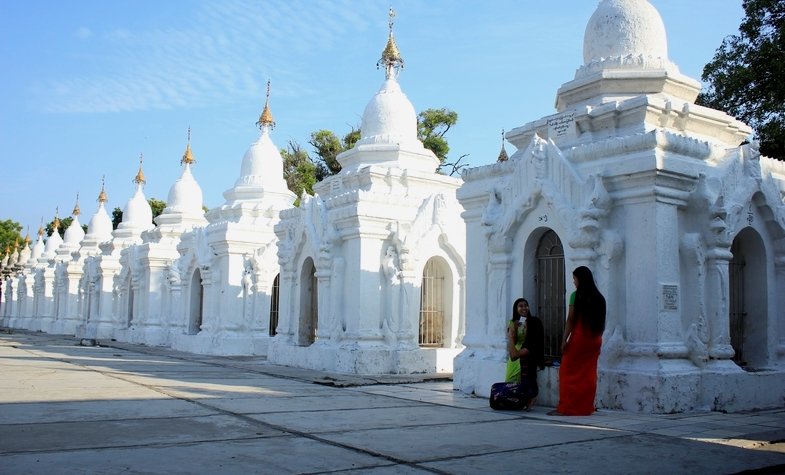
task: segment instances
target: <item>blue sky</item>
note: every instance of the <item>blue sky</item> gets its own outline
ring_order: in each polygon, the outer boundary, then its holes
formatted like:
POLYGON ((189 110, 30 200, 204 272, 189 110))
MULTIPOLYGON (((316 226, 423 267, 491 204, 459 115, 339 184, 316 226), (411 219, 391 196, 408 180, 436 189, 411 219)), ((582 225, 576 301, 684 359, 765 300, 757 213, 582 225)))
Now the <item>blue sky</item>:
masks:
MULTIPOLYGON (((581 63, 584 28, 598 0, 490 0, 486 2, 459 0, 229 0, 213 1, 201 0, 0 0, 0 220, 12 219, 28 226, 33 237, 42 218, 49 222, 58 206, 62 217, 69 215, 79 192, 83 224, 95 211, 102 178, 105 174, 110 209, 124 206, 133 193, 139 154, 145 154, 146 196, 166 200, 169 188, 178 177, 189 125, 192 130, 191 146, 197 162, 193 174, 203 189, 205 205, 212 208, 224 202, 222 194, 238 177, 243 153, 259 134, 254 125, 264 104, 266 80, 272 81, 271 108, 278 126, 271 137, 280 148, 293 139, 306 147, 310 132, 327 127, 341 135, 360 124, 363 109, 383 81, 383 71, 375 69, 387 37, 387 7, 396 9, 395 37, 406 64, 398 80, 417 111, 445 106, 459 113, 459 123, 448 134, 452 158, 465 154, 472 167, 492 163, 498 154, 501 132, 553 113, 556 89, 571 79, 581 63)), ((737 33, 743 14, 740 0, 650 0, 663 17, 668 35, 670 57, 684 73, 697 79, 725 36, 737 33)))

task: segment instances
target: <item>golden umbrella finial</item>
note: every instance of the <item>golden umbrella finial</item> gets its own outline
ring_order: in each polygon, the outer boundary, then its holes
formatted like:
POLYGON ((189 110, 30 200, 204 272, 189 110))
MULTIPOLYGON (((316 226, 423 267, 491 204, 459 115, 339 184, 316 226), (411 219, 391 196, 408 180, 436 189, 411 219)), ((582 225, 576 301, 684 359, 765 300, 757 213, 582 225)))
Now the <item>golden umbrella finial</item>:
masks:
POLYGON ((31 239, 29 233, 29 226, 28 224, 26 235, 24 241, 25 246, 29 245, 31 241, 31 239))
POLYGON ((502 128, 501 135, 502 139, 501 150, 497 159, 497 162, 504 162, 508 160, 509 158, 504 145, 505 139, 505 135, 504 137, 505 132, 502 128))
POLYGON ((191 133, 191 129, 189 125, 187 135, 187 143, 185 151, 180 163, 183 164, 194 164, 195 162, 192 152, 190 148, 191 133))
POLYGON ((59 214, 59 207, 60 206, 56 207, 56 212, 55 217, 53 223, 53 232, 57 232, 61 224, 58 216, 59 214))
POLYGON ((43 221, 43 216, 41 219, 41 222, 39 226, 38 233, 39 238, 43 236, 45 231, 44 232, 43 221))
POLYGON ((97 201, 102 204, 107 202, 108 201, 108 197, 105 191, 105 176, 106 175, 102 176, 102 183, 101 190, 98 196, 97 201))
POLYGON ((73 216, 79 216, 81 213, 79 205, 79 193, 77 193, 76 198, 76 203, 72 213, 73 216))
POLYGON ((275 128, 275 123, 271 112, 269 107, 270 89, 271 83, 268 79, 267 84, 266 99, 264 108, 256 124, 260 129, 265 126, 271 128, 275 128))
POLYGON ((133 181, 134 183, 139 184, 145 184, 146 182, 144 173, 142 167, 143 158, 143 154, 141 153, 140 152, 139 165, 139 169, 133 181))
POLYGON ((404 61, 394 40, 393 29, 395 13, 391 7, 388 14, 389 16, 388 23, 389 31, 387 43, 382 53, 382 56, 377 63, 377 69, 383 65, 385 69, 385 74, 387 79, 391 79, 396 72, 404 67, 404 61))

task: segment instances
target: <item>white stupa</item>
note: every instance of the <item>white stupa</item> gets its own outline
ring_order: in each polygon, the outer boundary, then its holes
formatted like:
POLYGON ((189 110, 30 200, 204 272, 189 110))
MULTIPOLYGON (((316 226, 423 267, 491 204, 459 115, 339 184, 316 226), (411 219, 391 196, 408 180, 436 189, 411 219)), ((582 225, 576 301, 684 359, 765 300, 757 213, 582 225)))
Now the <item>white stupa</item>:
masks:
POLYGON ((141 233, 154 227, 151 207, 144 194, 143 187, 146 182, 144 173, 142 167, 142 158, 140 155, 140 160, 139 169, 133 181, 136 185, 136 189, 134 194, 128 201, 123 210, 123 217, 122 221, 114 231, 113 235, 115 239, 132 240, 138 239, 141 233))
POLYGON ((186 317, 185 327, 172 331, 172 344, 174 348, 202 353, 225 354, 266 354, 271 335, 270 316, 273 283, 278 273, 277 240, 273 230, 281 211, 291 207, 296 196, 287 188, 283 175, 283 158, 270 136, 275 124, 270 108, 270 84, 268 80, 265 104, 257 123, 260 130, 258 138, 244 154, 240 168, 240 175, 233 187, 224 192, 225 203, 207 212, 208 226, 185 234, 178 248, 181 257, 172 267, 172 275, 177 271, 177 277, 171 287, 173 305, 178 305, 176 295, 180 295, 179 306, 172 310, 186 317))
POLYGON ((429 150, 424 147, 417 135, 417 115, 413 106, 402 90, 397 80, 398 74, 405 64, 394 39, 391 15, 390 19, 388 40, 377 66, 385 68, 385 80, 379 90, 367 104, 362 117, 360 139, 353 148, 340 154, 337 159, 345 172, 355 172, 366 166, 372 165, 391 166, 411 170, 434 172, 439 164, 438 158, 429 150))
POLYGON ((102 179, 102 187, 97 199, 98 203, 98 208, 89 221, 87 233, 82 241, 82 245, 79 251, 80 255, 94 255, 100 253, 99 244, 108 241, 112 238, 112 224, 111 219, 105 208, 105 204, 108 200, 103 181, 102 179))
POLYGON ((45 264, 51 259, 55 257, 56 250, 59 248, 63 241, 59 234, 60 221, 56 214, 53 224, 53 229, 52 233, 46 241, 44 250, 39 258, 39 262, 45 264))
POLYGON ((72 219, 71 223, 64 233, 64 238, 63 242, 56 251, 59 260, 67 261, 72 258, 71 254, 79 249, 81 242, 85 235, 85 233, 79 221, 79 216, 81 212, 79 205, 78 194, 77 195, 76 203, 72 213, 72 219))

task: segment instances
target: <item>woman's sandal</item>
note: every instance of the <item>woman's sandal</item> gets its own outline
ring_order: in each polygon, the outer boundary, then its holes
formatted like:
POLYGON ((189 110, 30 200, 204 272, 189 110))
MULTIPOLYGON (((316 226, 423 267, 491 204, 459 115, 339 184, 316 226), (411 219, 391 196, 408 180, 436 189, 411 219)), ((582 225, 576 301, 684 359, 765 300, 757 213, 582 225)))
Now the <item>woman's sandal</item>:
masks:
POLYGON ((546 415, 551 416, 563 416, 565 415, 561 413, 556 410, 552 410, 546 413, 548 414, 546 415))

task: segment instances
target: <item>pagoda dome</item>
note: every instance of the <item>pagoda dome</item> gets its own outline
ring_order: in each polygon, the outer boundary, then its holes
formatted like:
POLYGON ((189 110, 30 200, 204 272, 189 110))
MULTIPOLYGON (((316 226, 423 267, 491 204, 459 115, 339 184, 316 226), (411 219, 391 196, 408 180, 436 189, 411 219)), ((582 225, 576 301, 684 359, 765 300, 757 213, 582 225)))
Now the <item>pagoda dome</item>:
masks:
POLYGON ((610 63, 615 67, 629 65, 638 67, 659 69, 675 67, 669 60, 665 26, 659 12, 646 0, 603 0, 592 15, 586 27, 584 38, 584 65, 600 63, 610 63), (636 58, 631 62, 629 58, 636 58))
POLYGON ((85 235, 85 234, 78 219, 78 215, 74 215, 71 223, 64 233, 64 243, 68 245, 77 245, 81 242, 85 235))
POLYGON ((417 143, 417 116, 413 106, 401 89, 400 85, 394 77, 388 77, 374 96, 367 105, 364 111, 361 124, 361 138, 357 145, 372 144, 391 144, 408 145, 417 143))
POLYGON ((88 235, 98 237, 100 241, 103 241, 111 239, 112 227, 112 223, 110 218, 104 207, 104 203, 100 203, 97 211, 91 218, 88 225, 88 235))
POLYGON ((193 215, 203 215, 202 204, 203 195, 201 189, 191 173, 191 164, 185 162, 181 176, 171 187, 168 195, 167 206, 163 213, 179 213, 193 215))
POLYGON ((133 228, 146 230, 153 227, 152 220, 152 210, 143 193, 141 183, 139 183, 133 196, 127 203, 123 211, 123 220, 120 226, 124 228, 128 227, 133 228))
POLYGON ((283 161, 280 152, 271 139, 269 126, 263 126, 257 140, 246 151, 242 160, 240 176, 234 185, 239 186, 248 185, 274 189, 278 189, 285 186, 283 179, 283 161))

